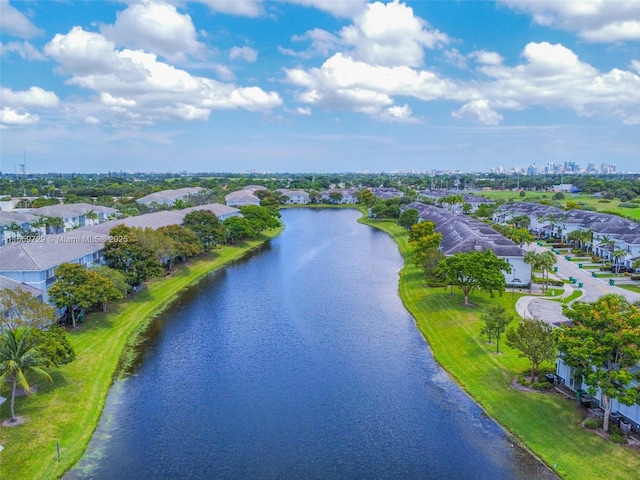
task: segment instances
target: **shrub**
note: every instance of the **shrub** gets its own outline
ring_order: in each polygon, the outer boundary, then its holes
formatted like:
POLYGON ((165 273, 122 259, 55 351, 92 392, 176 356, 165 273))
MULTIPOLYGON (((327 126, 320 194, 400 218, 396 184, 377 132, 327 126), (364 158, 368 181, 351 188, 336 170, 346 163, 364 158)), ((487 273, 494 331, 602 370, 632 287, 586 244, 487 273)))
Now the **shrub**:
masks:
POLYGON ((584 427, 590 429, 594 429, 601 428, 603 425, 603 420, 599 418, 589 418, 584 421, 584 427))
POLYGON ((611 434, 611 436, 610 437, 612 442, 618 444, 625 444, 627 443, 627 439, 626 436, 617 434, 611 434))

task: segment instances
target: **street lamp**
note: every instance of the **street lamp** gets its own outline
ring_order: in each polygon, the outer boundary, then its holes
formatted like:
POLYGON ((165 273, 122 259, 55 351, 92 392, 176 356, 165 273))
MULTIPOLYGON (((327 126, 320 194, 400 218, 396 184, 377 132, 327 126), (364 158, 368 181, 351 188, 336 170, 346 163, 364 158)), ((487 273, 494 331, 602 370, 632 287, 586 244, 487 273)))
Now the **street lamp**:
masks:
POLYGON ((513 272, 512 283, 512 299, 514 299, 515 291, 515 285, 516 271, 514 268, 513 272))

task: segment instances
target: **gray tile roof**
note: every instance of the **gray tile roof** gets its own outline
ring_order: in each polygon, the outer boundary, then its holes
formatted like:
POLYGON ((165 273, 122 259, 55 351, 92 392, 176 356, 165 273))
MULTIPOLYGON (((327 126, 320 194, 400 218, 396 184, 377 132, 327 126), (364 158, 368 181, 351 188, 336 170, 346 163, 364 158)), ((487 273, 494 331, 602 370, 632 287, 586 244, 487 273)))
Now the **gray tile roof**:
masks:
POLYGON ((26 213, 22 213, 11 211, 0 211, 0 225, 8 225, 14 222, 18 224, 31 223, 35 222, 39 220, 38 216, 26 213))
POLYGON ((56 217, 64 217, 81 216, 92 210, 97 213, 103 213, 107 215, 115 214, 119 212, 113 208, 97 205, 93 205, 85 203, 77 203, 75 204, 70 204, 47 206, 29 210, 27 213, 38 215, 56 217))
POLYGON ((199 187, 185 187, 180 189, 168 190, 164 190, 147 195, 136 200, 139 203, 150 203, 154 202, 159 203, 172 203, 178 199, 182 199, 190 195, 194 195, 206 189, 199 187))
POLYGON ((441 250, 446 255, 474 250, 486 251, 490 249, 497 255, 503 257, 524 257, 524 250, 512 241, 500 234, 484 223, 465 215, 452 212, 436 207, 422 204, 420 218, 433 222, 436 226, 436 231, 442 234, 441 250))
POLYGON ((59 234, 46 235, 30 241, 16 242, 0 247, 0 271, 40 271, 55 267, 62 263, 69 262, 102 250, 112 228, 119 225, 125 225, 130 227, 147 228, 155 229, 170 225, 179 225, 183 223, 184 216, 195 209, 211 209, 217 215, 216 211, 226 212, 239 210, 217 204, 211 204, 180 210, 163 211, 104 222, 100 224, 87 226, 59 234))
MULTIPOLYGON (((4 276, 0 275, 0 290, 8 289, 14 291, 20 289, 25 291, 29 293, 34 296, 38 296, 42 294, 42 290, 29 285, 25 284, 19 282, 4 276)), ((2 306, 0 303, 0 311, 2 311, 2 306)))

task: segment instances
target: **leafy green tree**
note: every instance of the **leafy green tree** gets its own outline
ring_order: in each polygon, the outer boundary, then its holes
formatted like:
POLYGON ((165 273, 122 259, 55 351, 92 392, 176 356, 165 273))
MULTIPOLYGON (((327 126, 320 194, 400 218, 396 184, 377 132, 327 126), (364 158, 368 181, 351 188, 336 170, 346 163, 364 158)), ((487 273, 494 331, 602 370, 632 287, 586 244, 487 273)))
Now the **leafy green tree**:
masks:
POLYGON ((488 219, 492 218, 494 212, 497 207, 495 204, 483 203, 478 206, 478 207, 474 214, 476 218, 484 219, 488 219))
POLYGON ((15 289, 0 289, 0 309, 2 313, 0 317, 0 330, 7 329, 13 329, 22 326, 27 326, 42 327, 50 324, 55 321, 55 309, 30 293, 23 289, 19 288, 15 289))
POLYGON ((75 359, 75 352, 68 339, 66 331, 64 328, 57 326, 52 326, 45 330, 34 328, 31 335, 34 335, 38 344, 38 351, 56 367, 70 363, 75 359))
POLYGON ((110 230, 110 239, 105 243, 104 254, 109 266, 119 271, 125 275, 128 284, 132 286, 140 285, 144 281, 155 276, 159 276, 164 272, 156 257, 156 253, 141 243, 138 235, 139 229, 135 229, 124 225, 120 225, 110 230))
POLYGON ((486 312, 481 316, 481 320, 485 323, 481 330, 481 334, 485 335, 490 343, 495 340, 496 346, 496 353, 499 353, 499 349, 500 337, 505 331, 508 325, 513 319, 513 317, 507 313, 506 309, 500 305, 495 305, 488 308, 486 312))
POLYGON ((232 244, 238 241, 245 239, 254 238, 258 233, 248 218, 234 216, 236 217, 229 217, 223 221, 227 234, 227 242, 232 244))
POLYGON ((531 220, 529 216, 527 215, 518 215, 520 216, 515 216, 509 221, 517 228, 526 228, 530 227, 531 220))
POLYGON ((250 222, 252 227, 258 232, 279 228, 282 224, 279 218, 280 214, 277 208, 252 205, 240 207, 241 214, 250 222))
POLYGON ((0 380, 11 383, 10 416, 10 422, 16 422, 17 418, 15 414, 15 397, 17 386, 23 389, 28 393, 32 392, 30 384, 27 378, 27 373, 35 374, 51 381, 51 376, 43 368, 52 364, 37 348, 39 344, 37 339, 32 333, 33 327, 20 327, 13 329, 4 329, 0 335, 0 380))
POLYGON ((533 236, 527 228, 522 227, 520 228, 511 228, 507 236, 515 243, 521 246, 533 242, 534 238, 533 236))
POLYGON ((448 284, 460 287, 464 295, 464 305, 469 306, 469 295, 475 288, 493 295, 496 291, 501 295, 506 287, 506 281, 503 272, 510 273, 512 268, 506 260, 500 258, 489 249, 484 252, 475 251, 457 253, 442 260, 436 268, 434 273, 444 279, 448 284))
POLYGON ((387 199, 388 200, 377 199, 371 208, 371 215, 375 218, 398 218, 400 214, 400 210, 399 201, 397 198, 387 199))
POLYGON ((606 295, 591 303, 577 302, 563 308, 565 315, 573 322, 556 330, 556 343, 563 356, 563 361, 583 376, 584 381, 588 386, 589 393, 593 395, 599 390, 601 395, 601 401, 605 411, 604 430, 608 432, 609 418, 611 411, 611 399, 615 399, 625 405, 632 405, 640 401, 640 391, 637 387, 640 377, 637 366, 640 361, 640 307, 636 304, 631 304, 621 295, 606 295))
POLYGON ((442 239, 442 234, 435 231, 435 223, 428 221, 423 221, 412 225, 409 236, 409 242, 413 250, 415 263, 424 268, 428 276, 435 266, 429 260, 439 259, 442 255, 434 255, 433 250, 437 250, 441 243, 442 239))
POLYGON ((86 309, 99 302, 97 289, 99 286, 93 278, 88 273, 87 269, 83 265, 75 263, 63 263, 56 270, 56 282, 49 288, 49 299, 59 308, 67 307, 67 312, 71 312, 72 327, 76 328, 75 308, 79 307, 86 309))
POLYGON ((130 287, 124 274, 114 269, 107 266, 99 266, 88 271, 91 282, 96 284, 97 302, 102 304, 102 311, 107 312, 107 302, 112 301, 116 302, 125 298, 128 292, 130 287))
POLYGON ((169 270, 171 270, 174 259, 178 256, 178 248, 173 239, 165 235, 159 230, 155 230, 151 228, 147 228, 137 231, 141 244, 150 250, 155 252, 156 258, 160 264, 164 265, 169 270))
POLYGON ((208 210, 195 210, 184 217, 184 226, 193 231, 199 239, 205 250, 209 250, 226 241, 226 231, 223 225, 215 214, 208 210))
POLYGON ((523 318, 516 328, 510 327, 506 333, 506 342, 509 347, 519 350, 521 352, 519 356, 529 359, 531 366, 531 381, 536 383, 540 365, 545 361, 552 361, 555 357, 555 346, 552 326, 539 319, 523 318))
POLYGON ((419 222, 419 211, 413 208, 411 208, 406 210, 401 213, 398 219, 399 224, 406 229, 410 229, 419 222))
POLYGON ((196 234, 191 230, 179 225, 171 225, 162 227, 158 230, 175 242, 176 250, 178 256, 183 263, 188 258, 199 255, 202 251, 202 245, 196 234))
POLYGON ((367 208, 371 208, 375 202, 375 197, 371 191, 367 189, 364 189, 359 191, 357 195, 358 197, 359 203, 366 206, 367 208))

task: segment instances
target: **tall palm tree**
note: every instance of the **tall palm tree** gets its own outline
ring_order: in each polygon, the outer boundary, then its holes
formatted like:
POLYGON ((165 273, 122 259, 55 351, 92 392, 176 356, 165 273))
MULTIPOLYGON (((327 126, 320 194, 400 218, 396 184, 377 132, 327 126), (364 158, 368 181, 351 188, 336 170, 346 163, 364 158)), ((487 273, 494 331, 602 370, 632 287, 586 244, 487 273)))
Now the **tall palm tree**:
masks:
POLYGON ((545 279, 544 288, 545 292, 548 288, 549 271, 552 269, 556 262, 556 256, 552 251, 547 250, 539 255, 539 267, 542 271, 545 279))
POLYGON ((620 268, 621 264, 620 259, 624 258, 627 254, 627 251, 621 248, 617 247, 611 252, 611 256, 614 262, 616 275, 617 273, 618 275, 620 268))
POLYGON ((15 240, 18 236, 19 233, 22 237, 25 233, 21 225, 14 221, 12 221, 5 227, 5 231, 11 232, 12 233, 11 240, 15 240))
POLYGON ((48 233, 59 233, 60 229, 64 230, 64 220, 62 217, 48 216, 45 219, 48 230, 48 233))
POLYGON ((11 382, 10 421, 14 423, 17 419, 15 412, 15 396, 17 387, 23 388, 27 393, 31 394, 32 390, 26 375, 32 373, 51 381, 51 376, 42 368, 51 364, 50 360, 43 356, 38 349, 38 341, 32 333, 33 327, 20 327, 13 329, 5 329, 0 336, 0 380, 11 382))
POLYGON ((46 228, 47 224, 46 220, 44 216, 40 215, 36 221, 31 224, 32 227, 37 230, 39 236, 42 233, 40 229, 45 228, 45 234, 46 232, 46 228))
POLYGON ((539 254, 532 250, 526 252, 524 258, 524 262, 531 265, 530 286, 529 293, 532 293, 533 277, 535 272, 540 270, 539 263, 539 254))
POLYGON ((84 216, 85 218, 91 220, 92 222, 99 219, 99 215, 92 209, 88 211, 84 214, 84 216))

